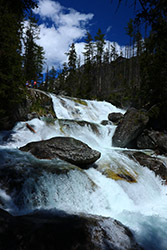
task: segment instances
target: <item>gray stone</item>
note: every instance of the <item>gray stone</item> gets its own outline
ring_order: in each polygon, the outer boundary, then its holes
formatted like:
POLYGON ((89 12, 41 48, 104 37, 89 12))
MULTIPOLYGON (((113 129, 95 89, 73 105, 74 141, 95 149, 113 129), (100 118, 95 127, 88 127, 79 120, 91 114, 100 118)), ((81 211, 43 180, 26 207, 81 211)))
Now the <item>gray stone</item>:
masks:
POLYGON ((0 122, 0 130, 7 130, 12 129, 16 122, 20 121, 24 121, 32 119, 38 117, 44 116, 48 114, 52 114, 55 119, 56 117, 55 112, 54 112, 52 100, 50 96, 45 92, 37 89, 27 89, 27 94, 24 100, 16 106, 15 106, 13 110, 11 110, 11 115, 3 118, 0 122), (34 117, 33 113, 36 113, 35 117, 34 117))
POLYGON ((137 138, 137 147, 140 149, 152 149, 157 150, 161 153, 167 153, 167 133, 157 131, 153 130, 144 130, 142 134, 137 138))
POLYGON ((110 249, 111 250, 137 250, 142 249, 136 242, 131 231, 125 226, 116 220, 109 218, 104 218, 100 216, 69 215, 61 211, 47 212, 49 211, 39 211, 33 214, 21 216, 13 216, 2 210, 0 210, 0 249, 3 250, 7 249, 10 250, 22 250, 20 249, 28 250, 32 249, 55 250, 94 250, 110 249))
POLYGON ((142 110, 138 110, 134 108, 131 108, 125 113, 124 117, 117 127, 113 136, 112 141, 112 145, 116 147, 128 147, 132 141, 138 137, 143 130, 147 124, 149 120, 149 118, 146 112, 142 110))
POLYGON ((138 152, 126 151, 124 153, 134 160, 134 159, 138 162, 144 167, 148 167, 151 170, 157 175, 161 177, 164 181, 167 181, 167 169, 165 165, 159 158, 150 156, 142 152, 138 152))
POLYGON ((100 158, 101 153, 97 151, 92 149, 86 144, 82 142, 71 137, 55 137, 48 140, 35 142, 32 142, 23 147, 19 149, 23 151, 28 151, 38 158, 43 159, 48 159, 59 158, 66 161, 81 167, 83 168, 87 167, 87 165, 93 164, 96 160, 100 158))

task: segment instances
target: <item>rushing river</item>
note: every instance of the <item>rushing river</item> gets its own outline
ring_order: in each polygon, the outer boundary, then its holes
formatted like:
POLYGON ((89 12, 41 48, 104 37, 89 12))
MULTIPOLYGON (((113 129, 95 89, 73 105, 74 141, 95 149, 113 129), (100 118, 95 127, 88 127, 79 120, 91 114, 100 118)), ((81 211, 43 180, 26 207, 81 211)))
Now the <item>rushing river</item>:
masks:
POLYGON ((6 165, 11 169, 14 165, 17 171, 24 171, 26 178, 21 186, 21 190, 17 192, 13 188, 9 195, 4 187, 0 186, 0 206, 13 214, 24 214, 39 208, 48 209, 59 209, 71 213, 84 213, 100 215, 114 218, 120 221, 131 229, 135 235, 137 241, 148 250, 163 250, 167 249, 167 186, 163 185, 162 180, 147 168, 128 158, 123 152, 127 149, 116 148, 112 147, 112 137, 116 127, 112 122, 108 122, 107 125, 102 125, 102 121, 107 120, 108 114, 112 112, 125 112, 106 102, 82 100, 77 99, 51 95, 57 119, 53 121, 45 118, 35 119, 28 121, 29 125, 33 127, 36 133, 32 133, 27 127, 25 122, 18 122, 11 132, 3 131, 0 134, 0 168, 3 169, 6 165), (20 152, 18 148, 25 145, 30 142, 48 139, 56 136, 71 136, 86 143, 92 148, 101 152, 101 157, 96 163, 98 167, 82 171, 60 160, 41 160, 37 159, 29 153, 20 152), (128 173, 136 182, 130 183, 125 180, 116 178, 116 173, 128 173), (62 174, 57 174, 46 169, 55 167, 61 169, 72 169, 62 174), (44 169, 37 178, 35 170, 30 171, 32 166, 38 166, 38 168, 44 169))

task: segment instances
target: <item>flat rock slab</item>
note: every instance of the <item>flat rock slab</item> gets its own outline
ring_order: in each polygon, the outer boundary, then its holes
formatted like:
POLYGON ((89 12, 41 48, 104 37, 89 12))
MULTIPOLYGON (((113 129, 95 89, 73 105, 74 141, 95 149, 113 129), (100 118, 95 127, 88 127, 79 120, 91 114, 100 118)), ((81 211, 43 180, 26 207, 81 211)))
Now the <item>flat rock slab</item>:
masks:
POLYGON ((92 149, 86 144, 82 142, 71 137, 55 137, 48 140, 41 141, 28 143, 27 145, 20 148, 18 148, 22 151, 30 152, 36 157, 42 159, 48 159, 59 158, 83 168, 87 168, 87 165, 93 164, 96 160, 100 158, 101 154, 101 153, 97 151, 92 149))

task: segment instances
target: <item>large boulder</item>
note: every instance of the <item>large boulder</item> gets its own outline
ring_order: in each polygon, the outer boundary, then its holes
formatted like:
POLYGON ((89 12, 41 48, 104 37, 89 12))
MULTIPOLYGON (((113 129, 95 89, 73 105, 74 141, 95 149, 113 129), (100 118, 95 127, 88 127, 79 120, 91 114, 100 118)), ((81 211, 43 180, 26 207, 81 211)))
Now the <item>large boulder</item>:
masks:
POLYGON ((16 122, 29 120, 38 117, 45 116, 49 115, 49 114, 53 116, 53 118, 57 118, 56 117, 53 106, 52 99, 49 94, 43 91, 36 89, 34 89, 30 88, 32 89, 27 89, 27 92, 25 97, 20 104, 19 102, 18 105, 13 107, 13 110, 11 110, 10 115, 3 117, 4 118, 0 120, 0 130, 8 130, 12 129, 16 122))
POLYGON ((143 130, 147 124, 149 120, 149 118, 147 114, 144 110, 138 110, 134 108, 130 108, 125 114, 124 117, 117 127, 113 136, 112 141, 112 145, 116 147, 130 147, 134 139, 136 139, 143 130))
POLYGON ((149 130, 145 129, 141 134, 137 139, 137 148, 142 149, 151 149, 155 150, 157 146, 156 141, 154 136, 152 136, 153 134, 153 132, 149 130))
POLYGON ((160 131, 148 130, 144 130, 141 135, 137 138, 137 147, 140 149, 147 149, 145 148, 151 149, 158 150, 158 152, 163 153, 167 153, 167 133, 159 132, 160 131))
POLYGON ((136 242, 130 230, 122 224, 114 219, 97 216, 69 215, 61 211, 55 211, 51 213, 44 211, 39 211, 33 214, 15 217, 0 209, 0 249, 3 250, 27 250, 34 249, 53 250, 57 249, 66 250, 99 250, 103 249, 118 250, 137 250, 142 249, 136 242))
POLYGON ((141 165, 144 167, 148 167, 151 170, 157 175, 161 177, 166 183, 167 179, 167 169, 165 165, 159 158, 150 156, 142 152, 138 152, 126 151, 124 153, 134 160, 135 159, 141 165))
POLYGON ((59 158, 83 168, 87 167, 88 165, 93 164, 96 160, 100 158, 101 154, 97 151, 92 149, 86 144, 82 142, 71 137, 55 137, 48 140, 35 142, 28 143, 27 145, 20 148, 21 151, 26 151, 30 152, 35 156, 38 158, 43 159, 48 159, 59 158))

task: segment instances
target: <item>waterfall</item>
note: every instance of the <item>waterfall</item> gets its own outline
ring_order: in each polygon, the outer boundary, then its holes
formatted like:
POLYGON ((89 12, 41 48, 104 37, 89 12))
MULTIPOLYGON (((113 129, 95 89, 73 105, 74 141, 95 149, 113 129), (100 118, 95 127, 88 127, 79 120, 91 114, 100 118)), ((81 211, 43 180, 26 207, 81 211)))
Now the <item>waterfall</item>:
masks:
MULTIPOLYGON (((125 149, 117 148, 112 147, 112 137, 116 127, 113 123, 108 121, 107 125, 102 125, 102 121, 107 120, 109 112, 118 112, 125 113, 125 111, 117 108, 111 104, 106 102, 84 100, 50 94, 52 99, 57 119, 48 122, 45 118, 38 119, 36 118, 27 122, 32 126, 36 133, 32 133, 26 126, 26 122, 20 122, 8 133, 4 131, 0 135, 0 169, 6 171, 13 177, 13 170, 17 170, 19 178, 17 182, 17 186, 10 194, 6 192, 4 187, 0 185, 0 203, 4 209, 14 214, 24 214, 39 208, 50 209, 59 209, 71 213, 83 213, 100 215, 115 218, 130 228, 134 233, 138 242, 146 247, 144 249, 167 249, 167 215, 166 211, 167 203, 167 186, 163 185, 160 177, 155 176, 154 172, 134 161, 124 154, 125 149), (77 167, 57 159, 49 160, 40 160, 36 158, 29 153, 19 151, 18 148, 25 145, 30 142, 49 139, 56 136, 68 136, 73 137, 86 143, 92 148, 101 152, 101 158, 96 162, 97 168, 90 168, 87 170, 82 170, 77 167), (127 173, 134 181, 130 182, 118 178, 118 173, 127 173)), ((9 185, 11 189, 13 185, 9 185)))

